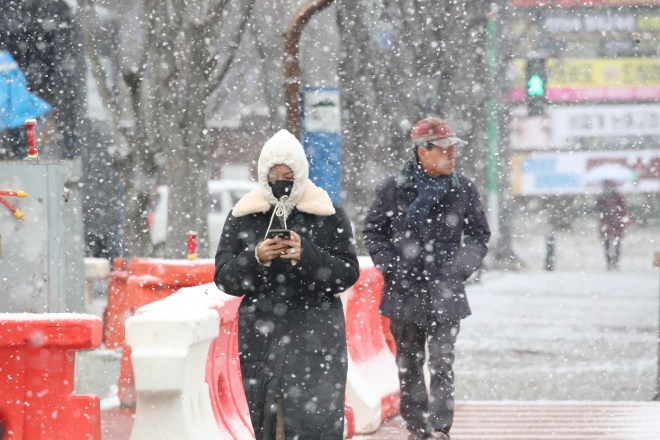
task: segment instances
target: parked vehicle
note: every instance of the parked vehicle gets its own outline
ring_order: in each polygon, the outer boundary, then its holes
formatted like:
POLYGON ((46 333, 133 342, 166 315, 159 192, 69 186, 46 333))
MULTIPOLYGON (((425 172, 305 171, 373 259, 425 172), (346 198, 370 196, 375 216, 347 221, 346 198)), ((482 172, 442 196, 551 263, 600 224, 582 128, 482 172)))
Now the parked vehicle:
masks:
MULTIPOLYGON (((208 226, 209 252, 208 257, 213 258, 217 247, 225 220, 231 210, 241 197, 259 187, 257 182, 246 180, 221 180, 212 180, 208 182, 209 201, 207 218, 208 226)), ((158 197, 148 221, 150 238, 154 247, 155 256, 161 256, 165 243, 167 228, 168 188, 165 184, 156 188, 158 197)), ((183 240, 182 246, 186 244, 183 240)))

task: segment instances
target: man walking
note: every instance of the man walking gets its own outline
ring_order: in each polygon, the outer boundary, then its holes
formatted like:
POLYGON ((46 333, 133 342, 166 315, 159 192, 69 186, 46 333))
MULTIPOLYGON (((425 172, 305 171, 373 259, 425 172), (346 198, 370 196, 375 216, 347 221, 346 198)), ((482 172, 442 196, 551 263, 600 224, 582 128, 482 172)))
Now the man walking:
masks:
POLYGON ((410 433, 409 439, 448 439, 454 413, 453 372, 454 348, 461 320, 471 314, 465 292, 464 282, 477 268, 486 254, 490 232, 478 192, 473 182, 465 176, 455 172, 456 150, 467 143, 457 137, 446 122, 439 118, 427 118, 415 123, 411 135, 414 156, 405 163, 398 176, 389 176, 377 187, 375 199, 366 218, 363 231, 366 246, 374 262, 385 278, 385 286, 379 312, 391 320, 391 331, 396 343, 401 396, 401 414, 410 433), (429 396, 424 383, 423 367, 427 342, 431 379, 429 396))

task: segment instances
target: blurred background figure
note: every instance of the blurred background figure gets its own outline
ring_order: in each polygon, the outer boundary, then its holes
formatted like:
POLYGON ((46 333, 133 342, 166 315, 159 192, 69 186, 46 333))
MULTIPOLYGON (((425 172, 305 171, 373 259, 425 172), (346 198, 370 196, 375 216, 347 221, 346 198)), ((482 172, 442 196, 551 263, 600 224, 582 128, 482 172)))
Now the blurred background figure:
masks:
POLYGON ((38 118, 43 116, 52 110, 52 106, 47 102, 31 92, 28 88, 25 75, 15 60, 9 52, 0 49, 0 160, 5 157, 12 158, 23 158, 27 156, 27 136, 23 125, 26 119, 38 118))
POLYGON ((600 235, 603 241, 607 266, 607 270, 618 269, 621 241, 625 227, 632 224, 633 220, 628 211, 624 198, 616 189, 616 183, 610 179, 603 182, 603 189, 597 198, 595 209, 599 214, 600 222, 600 235))

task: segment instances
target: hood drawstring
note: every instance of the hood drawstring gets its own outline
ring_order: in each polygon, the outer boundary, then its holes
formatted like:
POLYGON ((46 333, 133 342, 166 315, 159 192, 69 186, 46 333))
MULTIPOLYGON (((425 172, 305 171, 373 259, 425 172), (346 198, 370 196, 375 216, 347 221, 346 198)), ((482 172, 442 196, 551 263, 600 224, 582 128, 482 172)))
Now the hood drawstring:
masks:
POLYGON ((278 202, 275 206, 273 213, 271 216, 269 224, 265 235, 263 240, 267 239, 268 233, 270 231, 275 214, 276 215, 283 220, 285 230, 287 228, 286 223, 286 218, 285 203, 288 198, 285 194, 278 202))

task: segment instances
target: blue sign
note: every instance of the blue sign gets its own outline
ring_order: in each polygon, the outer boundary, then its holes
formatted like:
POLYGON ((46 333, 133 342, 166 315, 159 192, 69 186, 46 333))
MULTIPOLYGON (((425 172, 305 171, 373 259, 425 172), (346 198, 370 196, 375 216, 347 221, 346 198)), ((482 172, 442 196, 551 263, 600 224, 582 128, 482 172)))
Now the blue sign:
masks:
POLYGON ((309 163, 309 171, 310 179, 317 185, 327 191, 333 202, 340 203, 341 176, 341 130, 339 106, 339 92, 337 88, 306 88, 302 97, 302 141, 309 163))

